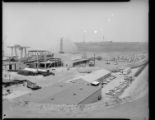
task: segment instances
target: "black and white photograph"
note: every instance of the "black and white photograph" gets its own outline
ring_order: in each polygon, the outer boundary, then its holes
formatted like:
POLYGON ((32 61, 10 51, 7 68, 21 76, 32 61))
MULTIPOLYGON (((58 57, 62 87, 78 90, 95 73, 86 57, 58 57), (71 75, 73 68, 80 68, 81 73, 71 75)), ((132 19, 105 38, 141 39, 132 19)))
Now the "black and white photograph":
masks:
POLYGON ((133 120, 149 120, 149 80, 148 76, 149 61, 148 52, 149 34, 148 30, 149 18, 149 0, 131 0, 127 2, 2 2, 2 88, 2 114, 3 118, 123 118, 133 120))

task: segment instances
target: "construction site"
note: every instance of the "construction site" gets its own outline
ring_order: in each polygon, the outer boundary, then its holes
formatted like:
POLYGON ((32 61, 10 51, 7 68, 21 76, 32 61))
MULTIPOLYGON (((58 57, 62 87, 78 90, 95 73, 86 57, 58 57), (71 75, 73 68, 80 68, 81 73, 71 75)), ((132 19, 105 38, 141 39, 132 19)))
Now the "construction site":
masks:
POLYGON ((147 0, 144 2, 131 0, 131 2, 115 4, 103 3, 76 3, 53 3, 44 4, 40 3, 36 4, 22 4, 3 3, 3 31, 2 86, 2 114, 3 118, 125 118, 135 120, 147 120, 149 117, 148 91, 149 85, 148 70, 149 66, 147 22, 148 15, 147 0))
MULTIPOLYGON (((59 110, 59 107, 65 111, 67 111, 69 107, 73 108, 77 111, 87 109, 88 106, 95 104, 99 104, 104 103, 103 107, 109 106, 117 103, 131 97, 133 95, 129 92, 133 91, 132 86, 135 86, 136 82, 139 83, 138 78, 144 70, 148 68, 148 57, 146 53, 137 54, 121 56, 116 56, 112 55, 108 56, 95 53, 90 54, 86 51, 84 56, 82 51, 81 55, 80 53, 76 54, 66 53, 63 49, 63 41, 61 38, 60 43, 60 53, 52 53, 46 50, 26 50, 31 47, 16 45, 12 46, 8 46, 8 48, 11 48, 11 55, 3 60, 3 97, 4 113, 6 116, 5 110, 5 106, 8 106, 8 103, 14 105, 18 104, 18 107, 23 106, 29 106, 31 110, 38 109, 36 105, 46 106, 47 104, 51 106, 56 107, 54 110, 60 113, 64 111, 59 110), (24 55, 23 54, 23 49, 25 50, 24 55), (69 57, 71 59, 64 59, 69 57), (31 105, 33 106, 31 109, 31 105)), ((47 110, 53 107, 48 107, 47 110)), ((7 108, 6 111, 10 111, 7 108)))

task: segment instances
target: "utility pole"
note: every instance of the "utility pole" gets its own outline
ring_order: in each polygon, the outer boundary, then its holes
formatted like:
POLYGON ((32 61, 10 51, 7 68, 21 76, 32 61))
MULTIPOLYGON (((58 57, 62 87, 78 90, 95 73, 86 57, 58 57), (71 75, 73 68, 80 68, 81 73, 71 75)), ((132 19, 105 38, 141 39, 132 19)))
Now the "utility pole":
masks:
POLYGON ((94 67, 95 65, 95 52, 94 54, 94 67))
POLYGON ((85 43, 85 33, 84 31, 83 38, 83 43, 85 43))
POLYGON ((31 47, 23 46, 24 52, 24 57, 27 57, 27 49, 31 47))
POLYGON ((20 46, 19 48, 20 52, 20 58, 24 57, 23 56, 23 47, 20 46))
MULTIPOLYGON (((11 61, 9 56, 9 69, 10 67, 10 61, 11 61)), ((9 82, 10 80, 10 70, 9 72, 9 82)))
POLYGON ((86 41, 86 36, 87 30, 83 30, 83 43, 87 42, 86 41))
POLYGON ((14 50, 15 48, 15 55, 17 58, 17 47, 15 46, 14 50))
POLYGON ((38 74, 38 70, 39 60, 38 56, 39 58, 38 53, 37 51, 37 72, 38 74))

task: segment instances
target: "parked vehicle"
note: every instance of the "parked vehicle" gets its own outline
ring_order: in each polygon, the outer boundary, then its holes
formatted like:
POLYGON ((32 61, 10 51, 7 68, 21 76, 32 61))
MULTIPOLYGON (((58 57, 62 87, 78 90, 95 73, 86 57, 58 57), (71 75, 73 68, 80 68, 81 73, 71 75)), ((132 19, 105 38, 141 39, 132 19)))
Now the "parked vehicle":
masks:
POLYGON ((94 61, 90 61, 89 64, 89 66, 94 66, 94 64, 95 66, 94 61))
POLYGON ((27 87, 33 90, 36 90, 42 88, 40 86, 36 85, 37 84, 30 82, 32 81, 27 81, 27 87))

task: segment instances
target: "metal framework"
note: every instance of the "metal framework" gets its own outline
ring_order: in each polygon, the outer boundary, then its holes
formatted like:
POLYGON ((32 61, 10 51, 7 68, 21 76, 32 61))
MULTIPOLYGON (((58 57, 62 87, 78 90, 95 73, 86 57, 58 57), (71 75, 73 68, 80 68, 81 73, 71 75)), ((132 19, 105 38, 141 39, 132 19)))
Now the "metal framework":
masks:
POLYGON ((18 50, 20 51, 20 58, 25 57, 27 57, 27 48, 31 48, 27 46, 22 46, 17 44, 13 46, 9 46, 7 47, 11 49, 11 57, 16 56, 16 57, 19 56, 17 53, 17 49, 18 50), (24 57, 23 54, 23 50, 24 52, 24 57))

